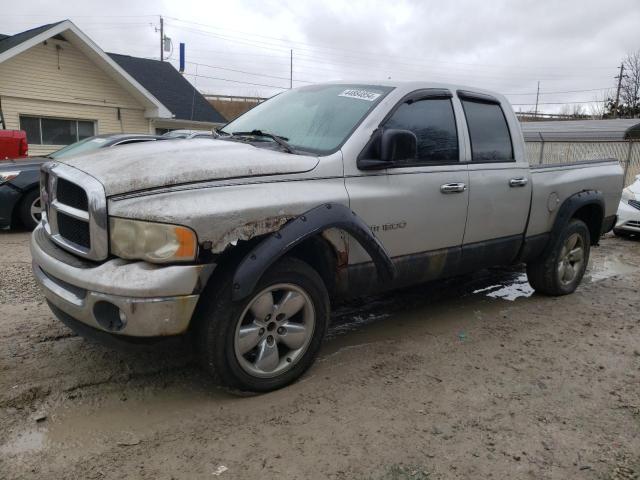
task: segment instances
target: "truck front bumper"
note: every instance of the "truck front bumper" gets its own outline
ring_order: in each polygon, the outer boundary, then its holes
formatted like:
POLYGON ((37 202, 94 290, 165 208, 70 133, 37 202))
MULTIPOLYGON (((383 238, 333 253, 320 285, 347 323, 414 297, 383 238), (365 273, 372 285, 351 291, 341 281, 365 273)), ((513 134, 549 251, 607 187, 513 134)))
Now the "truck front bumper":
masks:
POLYGON ((164 266, 114 259, 99 264, 82 260, 66 252, 49 240, 42 227, 38 226, 32 234, 31 247, 34 275, 48 301, 65 314, 86 325, 113 334, 135 337, 155 337, 181 334, 187 330, 201 291, 215 267, 214 264, 198 265, 164 266))

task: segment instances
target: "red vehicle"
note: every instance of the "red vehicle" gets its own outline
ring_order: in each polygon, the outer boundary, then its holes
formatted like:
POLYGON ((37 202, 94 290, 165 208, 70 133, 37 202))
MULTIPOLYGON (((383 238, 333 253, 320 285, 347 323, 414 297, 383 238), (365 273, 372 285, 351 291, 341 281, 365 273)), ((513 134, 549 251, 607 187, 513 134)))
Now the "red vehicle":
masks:
POLYGON ((24 158, 27 157, 28 151, 28 146, 26 132, 19 130, 0 130, 0 161, 10 159, 24 158))

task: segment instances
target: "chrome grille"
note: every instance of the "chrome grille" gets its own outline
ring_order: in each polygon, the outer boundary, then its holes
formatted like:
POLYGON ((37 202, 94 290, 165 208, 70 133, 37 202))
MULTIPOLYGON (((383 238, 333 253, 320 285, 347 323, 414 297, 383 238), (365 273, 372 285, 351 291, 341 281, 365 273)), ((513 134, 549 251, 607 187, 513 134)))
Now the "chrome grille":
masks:
POLYGON ((56 190, 56 194, 57 200, 61 203, 84 211, 88 211, 88 201, 86 193, 80 186, 74 184, 63 178, 58 178, 56 190))
POLYGON ((94 260, 102 260, 107 258, 108 252, 108 245, 106 199, 102 185, 92 177, 76 169, 63 164, 47 163, 42 167, 41 182, 41 196, 43 205, 42 222, 47 234, 56 244, 77 255, 94 260))
POLYGON ((70 241, 87 249, 91 249, 91 244, 89 226, 88 222, 80 220, 59 211, 57 214, 58 229, 61 236, 70 241))

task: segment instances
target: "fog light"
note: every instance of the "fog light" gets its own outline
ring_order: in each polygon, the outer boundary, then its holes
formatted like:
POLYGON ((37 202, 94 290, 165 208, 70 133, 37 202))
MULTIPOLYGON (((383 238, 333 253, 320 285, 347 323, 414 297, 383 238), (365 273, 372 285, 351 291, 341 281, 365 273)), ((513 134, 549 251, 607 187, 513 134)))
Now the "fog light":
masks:
POLYGON ((93 312, 96 322, 104 329, 110 331, 120 331, 125 327, 127 320, 125 312, 113 304, 105 301, 101 301, 94 303, 93 312))

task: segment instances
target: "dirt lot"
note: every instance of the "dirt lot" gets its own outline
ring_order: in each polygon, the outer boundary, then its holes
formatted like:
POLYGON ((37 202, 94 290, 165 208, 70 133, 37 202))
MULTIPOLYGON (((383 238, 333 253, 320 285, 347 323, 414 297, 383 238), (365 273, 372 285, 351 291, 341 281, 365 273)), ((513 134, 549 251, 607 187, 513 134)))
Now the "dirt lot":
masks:
POLYGON ((195 366, 187 346, 132 353, 118 353, 80 339, 53 318, 31 278, 27 233, 0 233, 0 478, 146 478, 150 479, 219 478, 379 479, 496 478, 638 479, 640 463, 640 241, 606 238, 593 254, 589 276, 575 294, 561 298, 533 297, 521 270, 497 270, 344 305, 334 314, 333 328, 317 363, 299 383, 267 395, 239 398, 214 388, 195 366))

